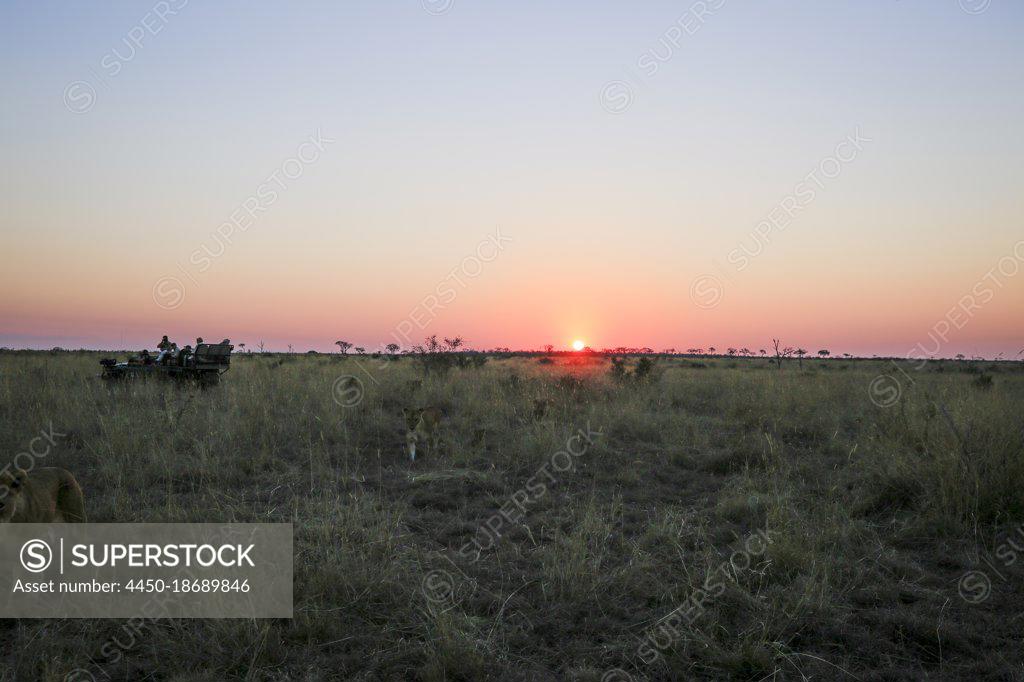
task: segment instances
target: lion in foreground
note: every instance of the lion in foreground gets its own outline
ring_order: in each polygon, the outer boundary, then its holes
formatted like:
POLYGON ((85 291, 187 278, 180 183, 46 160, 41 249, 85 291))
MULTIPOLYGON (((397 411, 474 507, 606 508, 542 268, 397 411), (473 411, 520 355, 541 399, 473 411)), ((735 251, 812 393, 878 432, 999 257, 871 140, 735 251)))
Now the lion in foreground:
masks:
POLYGON ((406 436, 406 447, 410 461, 415 461, 416 457, 417 444, 422 442, 429 448, 431 455, 436 454, 439 444, 441 423, 445 416, 442 410, 436 407, 427 407, 420 409, 410 409, 403 408, 403 414, 405 418, 407 427, 406 436))
POLYGON ((71 522, 86 522, 83 492, 73 475, 64 469, 47 467, 34 470, 30 476, 24 469, 0 472, 0 522, 30 523, 71 522))

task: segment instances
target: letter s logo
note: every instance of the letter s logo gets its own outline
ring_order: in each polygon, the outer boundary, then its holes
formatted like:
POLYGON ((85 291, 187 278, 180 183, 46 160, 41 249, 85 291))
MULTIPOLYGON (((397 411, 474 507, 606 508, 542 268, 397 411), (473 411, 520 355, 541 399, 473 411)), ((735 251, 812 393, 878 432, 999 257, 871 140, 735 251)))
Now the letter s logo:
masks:
POLYGON ((52 562, 52 551, 49 545, 45 541, 37 539, 27 541, 22 547, 20 554, 20 559, 23 566, 27 571, 34 573, 39 573, 46 570, 52 562))

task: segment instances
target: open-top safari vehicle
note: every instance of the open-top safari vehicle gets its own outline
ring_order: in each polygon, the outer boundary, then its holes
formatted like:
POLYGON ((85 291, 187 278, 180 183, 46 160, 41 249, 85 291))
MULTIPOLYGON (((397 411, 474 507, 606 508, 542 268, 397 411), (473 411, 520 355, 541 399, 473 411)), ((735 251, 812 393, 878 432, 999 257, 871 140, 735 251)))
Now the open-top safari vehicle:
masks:
POLYGON ((162 354, 157 358, 152 358, 145 353, 140 357, 134 357, 125 362, 118 362, 113 359, 104 359, 100 361, 102 368, 101 379, 114 380, 149 377, 153 376, 183 380, 193 380, 205 384, 216 384, 222 374, 230 368, 230 357, 233 346, 228 343, 209 344, 201 343, 190 353, 188 349, 162 354))

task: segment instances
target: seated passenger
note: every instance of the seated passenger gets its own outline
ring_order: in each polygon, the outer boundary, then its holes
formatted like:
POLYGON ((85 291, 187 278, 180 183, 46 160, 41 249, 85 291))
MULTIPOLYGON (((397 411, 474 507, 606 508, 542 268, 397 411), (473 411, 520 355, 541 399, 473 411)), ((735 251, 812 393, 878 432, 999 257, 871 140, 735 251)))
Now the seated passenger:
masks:
POLYGON ((169 364, 171 359, 177 354, 178 350, 176 343, 171 342, 166 348, 162 350, 156 359, 156 364, 163 365, 169 364))

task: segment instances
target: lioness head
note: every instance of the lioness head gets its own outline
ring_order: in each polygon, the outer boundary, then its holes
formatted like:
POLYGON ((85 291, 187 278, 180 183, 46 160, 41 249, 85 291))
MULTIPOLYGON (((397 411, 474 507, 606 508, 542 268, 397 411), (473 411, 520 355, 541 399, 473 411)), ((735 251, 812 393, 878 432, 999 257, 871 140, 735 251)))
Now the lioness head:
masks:
POLYGON ((14 515, 20 500, 25 484, 28 473, 19 467, 11 471, 0 471, 0 522, 9 522, 14 515))
POLYGON ((423 415, 424 409, 420 408, 409 409, 404 407, 402 411, 406 421, 407 429, 411 431, 415 430, 419 423, 421 416, 423 415))

